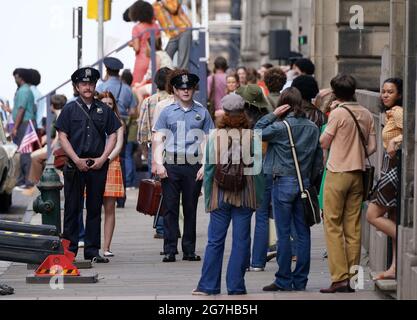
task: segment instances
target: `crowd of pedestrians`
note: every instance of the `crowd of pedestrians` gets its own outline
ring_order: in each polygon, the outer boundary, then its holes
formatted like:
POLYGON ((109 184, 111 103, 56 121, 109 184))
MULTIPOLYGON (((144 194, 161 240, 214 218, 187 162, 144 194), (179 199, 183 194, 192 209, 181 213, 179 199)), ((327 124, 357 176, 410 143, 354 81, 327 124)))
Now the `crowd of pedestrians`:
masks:
MULTIPOLYGON (((232 247, 226 275, 227 294, 233 295, 246 294, 245 275, 247 271, 264 271, 269 251, 276 251, 277 269, 273 283, 263 287, 264 291, 303 291, 308 287, 311 256, 311 231, 305 221, 299 181, 296 168, 299 167, 304 188, 315 186, 319 193, 331 283, 322 293, 355 292, 350 280, 354 275, 354 266, 359 264, 361 249, 361 214, 363 200, 363 174, 367 158, 376 151, 376 134, 372 114, 357 102, 355 95, 357 85, 353 75, 339 74, 333 78, 328 88, 320 89, 314 77, 315 65, 307 58, 294 59, 289 68, 265 63, 257 69, 242 65, 232 70, 223 56, 215 58, 213 72, 207 79, 208 101, 195 101, 195 94, 199 88, 200 77, 188 71, 191 41, 191 23, 179 0, 156 1, 152 4, 138 0, 127 11, 126 19, 135 23, 131 45, 136 57, 132 75, 126 70, 120 75, 124 65, 118 58, 105 58, 106 74, 103 81, 97 85, 100 75, 94 68, 81 68, 73 73, 74 97, 67 102, 65 96, 56 95, 51 98, 52 109, 56 116, 53 150, 62 149, 69 159, 63 169, 65 202, 64 229, 63 237, 71 241, 70 250, 76 254, 79 247, 84 247, 84 258, 106 264, 113 255, 111 243, 116 224, 115 207, 123 208, 127 190, 137 187, 135 154, 140 154, 147 164, 148 174, 161 179, 163 198, 161 215, 156 224, 155 238, 163 239, 162 262, 174 263, 178 254, 178 238, 182 243, 182 259, 195 262, 203 260, 201 275, 193 295, 211 295, 221 293, 221 275, 226 236, 230 223, 233 227, 232 247), (197 254, 196 241, 197 207, 200 196, 204 197, 205 210, 210 214, 208 241, 203 258, 197 254), (156 74, 152 76, 150 56, 150 29, 155 29, 157 53, 156 74), (160 26, 169 39, 167 47, 162 51, 160 26), (101 217, 102 205, 104 209, 104 244, 101 246, 101 217), (275 235, 269 233, 269 221, 274 221, 275 235), (158 92, 151 94, 152 81, 158 92), (252 240, 251 228, 253 216, 255 221, 252 240), (290 144, 289 129, 295 144, 290 144), (84 201, 87 213, 84 226, 84 201), (293 147, 296 151, 297 161, 293 156, 293 147), (176 63, 172 60, 178 51, 176 63)), ((402 140, 402 80, 394 78, 385 81, 381 90, 381 101, 386 117, 383 133, 384 155, 380 178, 372 195, 367 212, 367 221, 392 238, 395 251, 398 174, 398 153, 402 140)), ((20 188, 30 188, 39 181, 47 154, 44 144, 46 105, 36 87, 40 82, 40 73, 32 69, 16 69, 13 73, 18 88, 11 108, 2 101, 3 113, 11 112, 13 125, 10 134, 16 144, 20 145, 30 125, 39 134, 38 151, 31 148, 21 151, 21 165, 20 188)), ((389 269, 377 275, 376 279, 395 278, 395 257, 389 269)))

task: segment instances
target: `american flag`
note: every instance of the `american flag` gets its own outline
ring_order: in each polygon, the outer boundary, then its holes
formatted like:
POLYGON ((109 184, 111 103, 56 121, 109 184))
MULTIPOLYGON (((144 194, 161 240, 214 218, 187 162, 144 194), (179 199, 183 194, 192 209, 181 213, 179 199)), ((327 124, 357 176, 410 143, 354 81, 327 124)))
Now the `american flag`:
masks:
POLYGON ((34 150, 32 145, 35 141, 40 147, 40 143, 38 137, 31 120, 30 119, 24 136, 17 151, 21 153, 30 153, 34 150))

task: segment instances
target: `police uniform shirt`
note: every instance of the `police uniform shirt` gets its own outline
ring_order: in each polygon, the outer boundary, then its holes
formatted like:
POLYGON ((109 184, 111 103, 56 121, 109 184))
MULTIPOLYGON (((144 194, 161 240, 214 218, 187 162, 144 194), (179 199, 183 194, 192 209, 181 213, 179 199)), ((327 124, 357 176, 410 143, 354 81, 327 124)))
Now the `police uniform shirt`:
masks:
POLYGON ((184 154, 185 153, 195 155, 199 151, 196 146, 190 147, 198 141, 196 135, 189 132, 193 129, 199 129, 203 131, 205 135, 209 134, 210 129, 214 129, 214 124, 207 109, 197 102, 195 101, 190 109, 185 110, 176 102, 166 107, 161 113, 154 127, 154 131, 158 131, 163 133, 167 129, 171 134, 166 135, 165 148, 168 153, 184 154))
POLYGON ((131 89, 128 85, 124 83, 117 77, 109 77, 108 80, 98 85, 96 91, 100 93, 105 91, 109 91, 112 93, 116 100, 119 112, 122 117, 128 117, 129 113, 129 109, 137 107, 137 102, 133 94, 131 89))
POLYGON ((105 104, 98 100, 95 100, 89 109, 82 100, 79 98, 66 104, 57 120, 55 127, 57 130, 66 133, 69 141, 77 155, 82 158, 92 157, 93 158, 99 157, 103 154, 105 147, 106 136, 110 135, 115 132, 120 128, 121 124, 113 111, 105 104), (95 124, 99 132, 95 128, 86 115, 77 104, 77 101, 89 115, 91 119, 95 124))

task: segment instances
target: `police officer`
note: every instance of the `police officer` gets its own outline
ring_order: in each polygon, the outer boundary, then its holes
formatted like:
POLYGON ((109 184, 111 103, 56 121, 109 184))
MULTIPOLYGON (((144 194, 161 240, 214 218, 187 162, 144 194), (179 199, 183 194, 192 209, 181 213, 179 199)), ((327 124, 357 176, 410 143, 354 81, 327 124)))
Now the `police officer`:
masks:
POLYGON ((115 114, 108 106, 94 98, 96 83, 100 76, 99 72, 95 69, 87 67, 79 69, 72 74, 71 79, 76 89, 79 93, 79 97, 65 106, 60 115, 55 126, 58 132, 60 142, 69 159, 68 163, 64 168, 64 192, 65 196, 64 227, 63 237, 71 242, 69 249, 76 254, 78 249, 80 200, 86 190, 86 204, 87 212, 85 238, 84 259, 93 260, 99 263, 105 263, 110 260, 99 256, 101 227, 101 210, 109 160, 108 157, 115 146, 116 140, 116 131, 121 125, 115 114))
POLYGON ((196 230, 196 210, 202 184, 203 174, 203 168, 201 164, 202 154, 207 136, 210 129, 215 128, 208 110, 192 98, 199 80, 198 76, 181 69, 172 71, 169 83, 175 98, 175 102, 164 109, 161 113, 154 127, 155 132, 153 143, 154 160, 156 164, 154 171, 162 180, 163 198, 165 211, 164 220, 164 248, 165 256, 162 262, 172 262, 176 261, 175 255, 177 254, 179 206, 181 193, 184 218, 184 229, 182 241, 183 260, 194 261, 200 261, 201 257, 195 254, 196 230), (165 160, 162 154, 165 150, 165 160))
MULTIPOLYGON (((103 61, 106 68, 106 81, 105 81, 97 86, 97 92, 101 93, 105 91, 110 91, 113 95, 115 97, 119 112, 122 119, 127 126, 129 117, 137 118, 137 101, 130 87, 121 80, 119 73, 124 66, 120 60, 114 57, 105 57, 103 61)), ((125 133, 124 145, 120 153, 120 161, 122 169, 123 183, 125 190, 126 188, 126 175, 130 176, 134 175, 132 152, 132 146, 127 150, 126 146, 127 142, 127 129, 125 133)), ((117 198, 117 207, 124 207, 126 196, 123 198, 117 198)))

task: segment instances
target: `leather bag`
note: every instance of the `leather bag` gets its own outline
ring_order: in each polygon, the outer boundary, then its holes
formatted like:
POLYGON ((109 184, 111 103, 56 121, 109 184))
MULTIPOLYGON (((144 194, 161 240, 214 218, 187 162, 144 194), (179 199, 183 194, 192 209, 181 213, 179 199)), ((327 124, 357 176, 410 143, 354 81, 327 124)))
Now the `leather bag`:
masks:
POLYGON ((162 203, 162 189, 161 182, 157 180, 153 179, 142 179, 139 185, 139 190, 136 208, 137 211, 142 213, 146 215, 155 216, 159 215, 161 209, 162 203))

